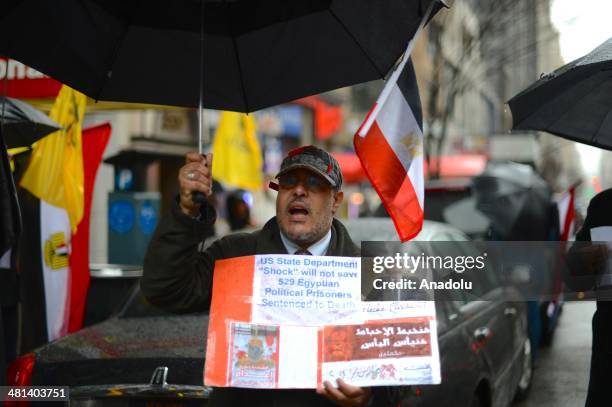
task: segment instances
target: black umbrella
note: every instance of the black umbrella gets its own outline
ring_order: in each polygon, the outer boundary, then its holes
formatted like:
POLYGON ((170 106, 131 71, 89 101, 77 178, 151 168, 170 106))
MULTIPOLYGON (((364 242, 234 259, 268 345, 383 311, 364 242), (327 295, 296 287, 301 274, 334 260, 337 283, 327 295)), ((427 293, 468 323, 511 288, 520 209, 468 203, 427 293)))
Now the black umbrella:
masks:
POLYGON ((0 257, 15 244, 17 238, 21 230, 21 216, 14 182, 5 145, 2 128, 0 128, 0 257))
POLYGON ((551 224, 551 193, 547 184, 530 166, 514 163, 490 163, 482 174, 473 178, 473 191, 476 202, 476 208, 482 213, 489 218, 492 237, 496 240, 548 240, 551 224))
MULTIPOLYGON (((142 2, 118 0, 7 0, 0 11, 0 53, 20 61, 98 100, 150 103, 199 108, 199 153, 203 151, 203 108, 249 112, 330 90, 384 77, 402 54, 428 12, 433 16, 443 5, 442 0, 186 0, 142 2), (53 41, 39 41, 52 35, 53 41), (17 36, 15 32, 28 33, 17 36)), ((197 202, 205 199, 197 192, 197 202)))
POLYGON ((199 83, 203 79, 203 106, 207 108, 248 112, 337 88, 384 77, 404 51, 430 4, 436 4, 434 12, 440 7, 437 0, 178 0, 170 1, 80 0, 5 0, 0 11, 0 53, 20 61, 98 100, 137 102, 192 107, 199 106, 199 83))
POLYGON ((542 130, 572 140, 606 149, 612 149, 612 37, 587 55, 568 64, 545 76, 514 97, 508 102, 513 116, 513 129, 532 130, 542 130))
POLYGON ((43 113, 26 103, 13 98, 0 96, 0 123, 4 130, 3 135, 7 148, 24 147, 29 146, 39 139, 51 133, 60 129, 60 126, 43 113))

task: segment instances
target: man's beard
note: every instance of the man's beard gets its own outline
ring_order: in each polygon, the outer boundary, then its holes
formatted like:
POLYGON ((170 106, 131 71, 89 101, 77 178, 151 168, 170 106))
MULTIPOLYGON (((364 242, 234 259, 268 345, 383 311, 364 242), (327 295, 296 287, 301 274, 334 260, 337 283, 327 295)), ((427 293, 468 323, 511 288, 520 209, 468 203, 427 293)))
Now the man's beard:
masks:
POLYGON ((311 231, 307 232, 290 232, 284 229, 283 225, 279 223, 279 227, 284 235, 290 240, 297 245, 302 247, 306 247, 311 245, 321 239, 327 232, 331 224, 331 218, 326 216, 324 217, 320 217, 317 222, 314 226, 311 231))
POLYGON ((322 235, 319 229, 310 232, 304 233, 291 233, 287 231, 283 231, 287 238, 297 245, 302 247, 306 247, 311 245, 317 241, 321 239, 322 235))

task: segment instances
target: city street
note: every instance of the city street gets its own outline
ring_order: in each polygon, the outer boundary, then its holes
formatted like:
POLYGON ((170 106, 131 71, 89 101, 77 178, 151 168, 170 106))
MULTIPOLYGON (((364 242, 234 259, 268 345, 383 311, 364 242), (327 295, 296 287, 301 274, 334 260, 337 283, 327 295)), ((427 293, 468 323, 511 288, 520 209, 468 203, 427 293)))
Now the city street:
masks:
MULTIPOLYGON (((550 302, 565 286, 607 292, 612 220, 612 0, 528 0, 293 0, 187 0, 148 2, 113 0, 12 0, 0 9, 0 405, 18 403, 159 405, 285 407, 326 405, 441 407, 584 407, 588 395, 593 338, 597 344, 590 398, 607 407, 607 356, 612 350, 606 326, 612 312, 600 306, 595 337, 591 330, 595 301, 550 302)), ((567 291, 567 298, 592 298, 567 291)))
POLYGON ((595 302, 573 302, 564 304, 563 313, 551 347, 540 349, 540 354, 536 362, 535 370, 531 393, 526 401, 514 405, 520 407, 572 407, 583 406, 587 392, 591 350, 591 321, 595 306, 595 302))

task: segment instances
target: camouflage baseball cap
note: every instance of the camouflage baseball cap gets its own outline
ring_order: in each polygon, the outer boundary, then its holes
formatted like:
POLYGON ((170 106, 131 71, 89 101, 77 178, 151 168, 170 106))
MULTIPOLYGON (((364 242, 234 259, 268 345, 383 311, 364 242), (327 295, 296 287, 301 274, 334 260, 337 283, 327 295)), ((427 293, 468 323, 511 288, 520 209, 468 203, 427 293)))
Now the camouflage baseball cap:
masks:
POLYGON ((313 171, 321 176, 329 182, 335 189, 340 190, 343 180, 339 164, 335 158, 325 150, 312 145, 308 145, 292 149, 283 160, 281 165, 280 172, 275 176, 277 178, 292 170, 302 168, 313 171))

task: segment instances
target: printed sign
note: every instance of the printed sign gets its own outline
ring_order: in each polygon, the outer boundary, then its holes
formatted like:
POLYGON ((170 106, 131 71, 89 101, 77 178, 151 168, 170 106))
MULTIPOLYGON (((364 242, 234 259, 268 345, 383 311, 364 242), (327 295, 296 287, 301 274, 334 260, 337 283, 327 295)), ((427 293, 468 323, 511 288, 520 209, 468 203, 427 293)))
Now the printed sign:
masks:
POLYGON ((306 326, 348 322, 352 322, 360 312, 360 263, 359 258, 275 255, 277 256, 258 256, 255 264, 253 284, 253 306, 252 313, 253 323, 280 323, 306 326))
POLYGON ((360 386, 431 384, 441 383, 434 302, 428 301, 363 302, 361 298, 361 261, 357 258, 322 256, 258 255, 216 261, 210 315, 204 380, 206 385, 220 387, 275 388, 315 388, 324 381, 341 378, 350 384, 360 386))
POLYGON ((266 388, 275 387, 278 374, 278 350, 279 328, 275 326, 265 326, 237 323, 232 323, 231 328, 231 339, 230 378, 230 385, 237 387, 266 388))
POLYGON ((436 333, 435 321, 429 318, 411 318, 401 322, 369 323, 360 325, 328 326, 323 329, 323 344, 322 379, 333 382, 339 378, 357 386, 412 384, 418 383, 423 384, 434 382, 435 376, 431 362, 432 357, 437 351, 437 343, 432 338, 432 332, 436 333))

